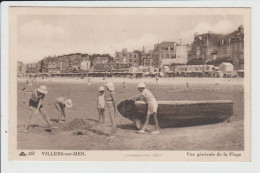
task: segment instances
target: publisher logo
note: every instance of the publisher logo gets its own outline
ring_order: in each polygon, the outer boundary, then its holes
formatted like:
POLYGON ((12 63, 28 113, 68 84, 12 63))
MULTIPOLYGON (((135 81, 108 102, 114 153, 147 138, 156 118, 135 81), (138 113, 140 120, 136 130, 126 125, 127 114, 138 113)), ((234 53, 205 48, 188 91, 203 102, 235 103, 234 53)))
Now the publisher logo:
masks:
POLYGON ((23 152, 22 152, 18 155, 21 156, 25 156, 27 155, 23 152))

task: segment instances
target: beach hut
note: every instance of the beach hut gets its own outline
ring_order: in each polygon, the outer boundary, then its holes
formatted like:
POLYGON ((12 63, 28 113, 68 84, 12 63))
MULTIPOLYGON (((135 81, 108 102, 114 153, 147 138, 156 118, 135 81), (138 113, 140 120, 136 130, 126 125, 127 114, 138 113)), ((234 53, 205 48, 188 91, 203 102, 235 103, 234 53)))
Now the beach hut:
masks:
POLYGON ((244 77, 244 70, 238 70, 237 72, 239 77, 244 77))
POLYGON ((227 62, 222 62, 219 66, 219 70, 223 72, 225 74, 232 72, 234 68, 232 64, 227 62))
POLYGON ((139 66, 138 68, 138 72, 141 73, 143 72, 144 67, 143 66, 139 66))

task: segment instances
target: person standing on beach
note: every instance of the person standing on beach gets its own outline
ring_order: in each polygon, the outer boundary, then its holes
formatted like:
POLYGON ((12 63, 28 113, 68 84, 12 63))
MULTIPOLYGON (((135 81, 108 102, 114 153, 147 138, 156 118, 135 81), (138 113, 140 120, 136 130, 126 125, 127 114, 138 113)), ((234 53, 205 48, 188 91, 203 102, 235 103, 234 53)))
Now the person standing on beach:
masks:
POLYGON ((30 92, 28 91, 32 92, 32 88, 33 84, 32 80, 28 79, 26 82, 25 86, 22 88, 23 94, 23 100, 21 100, 25 103, 26 102, 25 99, 26 92, 30 92))
POLYGON ((115 119, 116 107, 116 103, 115 94, 114 89, 115 91, 114 84, 112 82, 108 82, 106 85, 106 87, 109 93, 107 96, 107 102, 108 112, 111 120, 112 126, 110 137, 110 138, 114 138, 115 137, 116 127, 115 119))
POLYGON ((125 88, 125 79, 123 82, 123 88, 125 88))
POLYGON ((189 88, 189 84, 190 83, 186 82, 186 87, 189 88))
POLYGON ((71 99, 67 99, 63 97, 60 97, 56 98, 55 106, 58 111, 58 123, 61 124, 65 121, 66 121, 65 117, 66 118, 65 110, 66 106, 67 108, 71 108, 73 105, 72 101, 71 99), (63 116, 63 119, 60 118, 63 116))
MULTIPOLYGON (((42 102, 45 96, 48 92, 47 87, 45 85, 41 85, 39 88, 33 91, 31 97, 29 101, 29 114, 25 127, 24 132, 27 132, 28 130, 28 126, 30 119, 31 121, 32 115, 32 114, 36 115, 40 112, 44 119, 47 123, 49 125, 48 128, 58 128, 58 127, 53 125, 50 121, 48 116, 46 115, 44 110, 43 107, 42 102)), ((27 93, 29 93, 28 91, 27 93)))
POLYGON ((102 86, 100 87, 99 88, 99 94, 97 102, 97 107, 99 115, 99 123, 103 123, 105 122, 105 118, 104 111, 105 113, 105 108, 106 100, 105 102, 106 98, 104 97, 106 97, 104 93, 104 87, 102 86))
POLYGON ((147 114, 146 117, 145 122, 141 130, 137 131, 137 133, 139 133, 144 134, 145 132, 146 126, 148 125, 150 117, 150 115, 153 115, 154 117, 155 127, 155 131, 152 132, 152 134, 159 134, 159 126, 157 116, 157 112, 158 104, 154 96, 146 87, 144 83, 139 83, 138 86, 138 91, 141 92, 141 96, 139 96, 135 98, 131 99, 134 101, 139 100, 143 100, 147 102, 148 106, 147 114))
POLYGON ((88 85, 91 85, 91 78, 88 78, 88 85))

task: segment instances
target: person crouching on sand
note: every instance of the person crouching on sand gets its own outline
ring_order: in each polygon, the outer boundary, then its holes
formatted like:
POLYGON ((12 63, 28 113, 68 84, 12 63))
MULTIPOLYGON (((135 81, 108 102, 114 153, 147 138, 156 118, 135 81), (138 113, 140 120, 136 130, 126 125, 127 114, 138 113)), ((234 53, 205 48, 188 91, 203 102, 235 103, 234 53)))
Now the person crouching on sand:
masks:
MULTIPOLYGON (((49 125, 48 128, 58 128, 58 127, 53 125, 50 121, 48 116, 46 115, 44 110, 43 107, 42 102, 45 96, 48 92, 47 87, 45 85, 41 85, 38 89, 32 91, 32 93, 31 97, 29 101, 29 114, 25 127, 24 132, 27 132, 28 130, 28 126, 30 119, 31 121, 32 115, 32 114, 37 115, 39 111, 40 112, 44 119, 47 123, 49 125)), ((28 91, 27 93, 29 93, 28 91)))
POLYGON ((111 82, 108 82, 106 85, 106 87, 109 93, 107 96, 107 102, 108 112, 111 120, 112 126, 110 137, 110 138, 114 138, 115 137, 116 125, 115 121, 116 105, 115 94, 114 89, 115 91, 114 86, 115 85, 111 82))
POLYGON ((99 88, 99 94, 97 102, 97 107, 99 115, 99 123, 102 123, 100 122, 104 123, 105 121, 105 115, 104 115, 106 100, 105 102, 106 98, 105 100, 104 87, 102 86, 100 87, 99 88))
POLYGON ((152 132, 152 134, 159 134, 159 126, 157 116, 157 112, 158 104, 154 96, 146 87, 144 83, 139 83, 138 86, 138 91, 141 92, 141 96, 131 99, 134 101, 143 99, 143 100, 147 102, 148 106, 147 114, 146 117, 145 122, 141 130, 137 131, 137 133, 141 133, 144 134, 145 132, 146 126, 148 125, 150 117, 150 115, 153 115, 154 117, 155 127, 155 131, 152 132))
POLYGON ((71 108, 73 105, 73 104, 71 99, 67 99, 63 97, 59 97, 57 98, 56 99, 55 106, 58 111, 58 123, 60 124, 64 123, 65 120, 66 122, 66 117, 65 110, 66 106, 67 108, 71 108), (61 118, 63 115, 63 119, 61 118))

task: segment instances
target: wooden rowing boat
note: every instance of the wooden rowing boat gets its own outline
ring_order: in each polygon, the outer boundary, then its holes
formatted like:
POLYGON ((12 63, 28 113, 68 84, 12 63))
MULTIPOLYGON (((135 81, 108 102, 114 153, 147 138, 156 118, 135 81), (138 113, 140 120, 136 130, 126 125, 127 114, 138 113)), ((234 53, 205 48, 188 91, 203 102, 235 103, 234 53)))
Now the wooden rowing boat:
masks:
MULTIPOLYGON (((175 127, 197 125, 215 123, 223 121, 229 119, 233 114, 233 102, 230 100, 206 100, 202 101, 158 101, 158 111, 157 115, 160 128, 169 127, 175 127)), ((134 122, 137 128, 140 128, 142 123, 144 122, 147 110, 147 105, 145 101, 140 101, 124 100, 117 105, 117 109, 122 116, 134 122)), ((151 119, 148 123, 152 124, 155 122, 151 119)))

